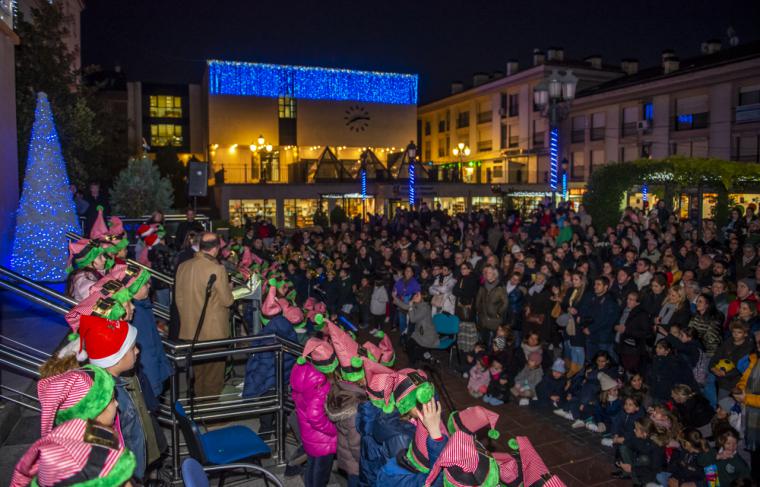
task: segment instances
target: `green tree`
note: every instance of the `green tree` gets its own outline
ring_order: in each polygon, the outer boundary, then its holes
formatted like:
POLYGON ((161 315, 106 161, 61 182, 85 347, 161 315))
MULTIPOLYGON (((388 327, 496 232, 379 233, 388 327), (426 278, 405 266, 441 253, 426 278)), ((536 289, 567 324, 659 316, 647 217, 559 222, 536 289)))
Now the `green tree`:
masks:
POLYGON ((156 210, 167 211, 173 206, 173 192, 171 183, 169 179, 161 176, 158 168, 151 159, 144 155, 140 158, 130 159, 126 168, 122 170, 116 178, 111 193, 111 205, 114 214, 124 215, 128 217, 137 217, 148 214, 156 210))
POLYGON ((68 173, 73 183, 83 186, 90 180, 97 179, 107 184, 118 171, 111 160, 122 166, 126 157, 107 146, 104 134, 110 123, 104 119, 94 97, 94 89, 86 87, 79 82, 80 74, 74 68, 75 53, 69 51, 63 40, 68 33, 61 2, 38 2, 37 7, 31 9, 31 19, 26 19, 21 13, 17 19, 16 30, 21 40, 15 51, 17 116, 18 146, 20 168, 19 175, 26 173, 23 166, 27 160, 28 146, 23 141, 29 140, 34 119, 35 99, 37 91, 47 93, 59 133, 63 155, 67 165, 68 173))

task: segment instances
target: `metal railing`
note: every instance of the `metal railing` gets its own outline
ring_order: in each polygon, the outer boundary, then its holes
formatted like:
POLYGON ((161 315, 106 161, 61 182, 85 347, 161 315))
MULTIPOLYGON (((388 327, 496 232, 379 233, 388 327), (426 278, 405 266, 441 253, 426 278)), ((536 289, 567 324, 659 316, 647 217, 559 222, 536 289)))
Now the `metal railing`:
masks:
MULTIPOLYGON (((164 338, 163 343, 167 356, 174 366, 174 372, 169 378, 169 387, 162 395, 162 400, 158 413, 159 424, 171 430, 170 450, 173 479, 180 479, 180 459, 185 443, 180 440, 179 426, 173 414, 174 404, 178 401, 184 405, 190 401, 181 380, 186 371, 187 364, 212 360, 246 360, 254 353, 275 353, 275 389, 255 398, 243 399, 237 393, 197 398, 192 412, 195 420, 202 422, 236 419, 267 414, 275 414, 274 439, 267 442, 274 443, 275 457, 278 465, 285 464, 285 413, 294 409, 286 388, 285 354, 300 355, 303 349, 299 344, 285 340, 273 334, 259 336, 249 336, 197 342, 192 357, 188 357, 191 346, 189 342, 171 340, 164 338)), ((0 367, 22 374, 34 380, 40 379, 39 368, 51 355, 0 334, 0 367)), ((73 300, 35 283, 33 287, 40 291, 40 296, 23 288, 20 283, 0 278, 0 287, 32 301, 58 314, 65 314, 70 310, 66 305, 76 304, 73 300), (66 304, 54 303, 54 298, 66 304)), ((25 408, 39 412, 38 399, 33 395, 0 384, 0 398, 25 408)), ((14 274, 0 266, 0 275, 14 274)))

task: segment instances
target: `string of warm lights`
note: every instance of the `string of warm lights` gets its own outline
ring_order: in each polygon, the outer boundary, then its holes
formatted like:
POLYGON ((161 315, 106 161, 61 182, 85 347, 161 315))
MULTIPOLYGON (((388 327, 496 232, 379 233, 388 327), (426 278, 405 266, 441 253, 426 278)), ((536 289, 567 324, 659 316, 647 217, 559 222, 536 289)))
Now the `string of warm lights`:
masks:
POLYGON ((299 99, 338 100, 347 100, 391 104, 417 104, 418 75, 342 69, 211 60, 207 63, 208 70, 209 93, 213 95, 225 95, 271 97, 291 97, 299 99))
POLYGON ((50 106, 45 94, 39 92, 29 147, 25 178, 17 213, 17 220, 11 260, 12 268, 26 277, 39 281, 60 281, 66 278, 67 247, 66 232, 82 233, 77 223, 75 207, 69 187, 69 180, 50 106))

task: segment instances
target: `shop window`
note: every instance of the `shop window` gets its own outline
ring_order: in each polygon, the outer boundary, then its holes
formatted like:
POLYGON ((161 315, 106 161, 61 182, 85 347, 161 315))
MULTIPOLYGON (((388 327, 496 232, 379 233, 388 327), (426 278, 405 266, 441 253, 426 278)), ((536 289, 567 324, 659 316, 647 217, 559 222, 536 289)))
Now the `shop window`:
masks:
POLYGON ((236 199, 229 201, 228 205, 231 225, 237 227, 243 226, 246 222, 246 218, 264 217, 270 220, 275 224, 277 220, 276 207, 276 199, 236 199))
MULTIPOLYGON (((284 199, 284 228, 300 228, 309 227, 314 224, 313 217, 317 210, 320 204, 320 199, 284 199)), ((323 209, 326 207, 323 203, 323 209)))
POLYGON ((448 212, 449 215, 454 215, 465 212, 465 197, 434 197, 434 208, 440 205, 441 209, 448 212))
POLYGON ((296 101, 294 98, 281 96, 278 100, 278 114, 280 119, 296 119, 296 101))

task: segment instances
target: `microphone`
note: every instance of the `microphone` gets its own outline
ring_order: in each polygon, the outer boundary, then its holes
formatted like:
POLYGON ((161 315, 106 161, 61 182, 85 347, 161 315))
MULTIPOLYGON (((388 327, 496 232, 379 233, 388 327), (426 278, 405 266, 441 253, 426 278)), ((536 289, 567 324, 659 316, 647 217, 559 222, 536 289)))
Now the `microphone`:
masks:
POLYGON ((215 282, 217 278, 216 274, 211 274, 208 280, 206 291, 209 292, 211 291, 212 287, 215 282))

